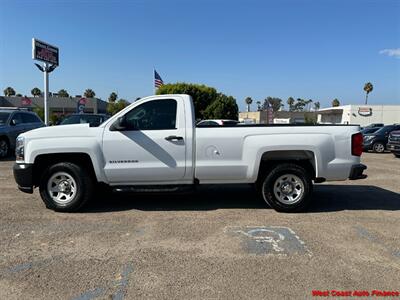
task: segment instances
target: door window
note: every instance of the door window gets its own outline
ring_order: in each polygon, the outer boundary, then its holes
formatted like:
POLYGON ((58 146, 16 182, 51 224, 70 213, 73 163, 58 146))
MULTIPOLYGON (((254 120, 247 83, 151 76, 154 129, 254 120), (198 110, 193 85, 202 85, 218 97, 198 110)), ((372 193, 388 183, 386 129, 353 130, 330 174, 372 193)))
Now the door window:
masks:
POLYGON ((15 125, 19 125, 23 123, 22 115, 21 113, 17 113, 13 115, 12 120, 13 120, 15 125))
POLYGON ((161 100, 155 100, 147 102, 136 107, 129 112, 125 115, 127 128, 131 130, 167 130, 176 129, 176 122, 177 104, 176 100, 170 99, 165 99, 161 100))
POLYGON ((27 113, 26 113, 22 115, 22 119, 23 123, 39 123, 41 122, 35 115, 27 113))

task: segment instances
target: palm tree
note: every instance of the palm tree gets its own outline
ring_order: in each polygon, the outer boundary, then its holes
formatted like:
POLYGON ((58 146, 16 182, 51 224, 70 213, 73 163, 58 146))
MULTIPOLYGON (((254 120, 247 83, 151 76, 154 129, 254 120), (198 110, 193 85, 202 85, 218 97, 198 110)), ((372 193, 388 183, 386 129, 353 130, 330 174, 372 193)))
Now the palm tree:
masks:
POLYGON ((368 100, 368 94, 373 91, 373 87, 372 83, 368 82, 364 85, 364 88, 363 88, 366 93, 366 97, 365 104, 367 104, 368 100))
POLYGON ((340 106, 340 102, 336 97, 332 102, 332 107, 335 107, 340 106))
POLYGON ((311 103, 314 101, 311 99, 305 101, 306 110, 309 111, 310 111, 311 107, 311 103))
POLYGON ((316 111, 320 109, 320 102, 316 101, 318 102, 314 102, 314 110, 316 111))
POLYGON ((86 89, 84 93, 84 96, 87 98, 94 98, 96 94, 95 93, 92 89, 86 89))
POLYGON ((261 101, 258 101, 256 102, 257 106, 257 111, 261 111, 262 110, 261 105, 261 101))
POLYGON ((61 97, 67 97, 65 98, 69 97, 69 93, 64 89, 62 89, 58 91, 58 96, 61 97))
POLYGON ((3 91, 5 96, 13 96, 17 93, 15 91, 12 87, 8 87, 3 90, 5 91, 3 91))
POLYGON ((38 88, 36 87, 32 89, 31 92, 32 96, 37 97, 41 95, 41 90, 38 88))
POLYGON ((289 111, 293 111, 295 101, 294 98, 290 97, 289 97, 287 101, 287 103, 289 107, 289 111))
POLYGON ((115 92, 112 92, 109 97, 108 100, 110 102, 115 102, 117 100, 118 96, 115 92))
POLYGON ((250 112, 250 106, 253 101, 251 97, 246 97, 245 102, 247 105, 247 112, 250 112))

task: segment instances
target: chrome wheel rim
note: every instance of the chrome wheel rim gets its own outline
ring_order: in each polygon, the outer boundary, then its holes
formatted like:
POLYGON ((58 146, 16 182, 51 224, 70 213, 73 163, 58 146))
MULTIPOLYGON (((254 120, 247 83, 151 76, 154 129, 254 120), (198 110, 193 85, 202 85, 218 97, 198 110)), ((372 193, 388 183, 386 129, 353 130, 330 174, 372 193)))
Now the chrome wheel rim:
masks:
POLYGON ((0 142, 0 157, 5 157, 7 155, 8 151, 8 145, 6 141, 2 140, 0 142))
POLYGON ((293 174, 285 174, 276 179, 274 184, 273 191, 276 198, 281 203, 289 205, 294 204, 300 201, 304 193, 304 184, 301 179, 297 176, 293 174))
POLYGON ((379 143, 380 144, 376 144, 375 147, 375 151, 378 152, 383 152, 384 150, 384 145, 379 143))
POLYGON ((52 200, 59 204, 65 205, 73 200, 76 195, 77 188, 76 183, 74 179, 70 174, 63 172, 59 172, 52 175, 48 181, 47 188, 48 193, 52 200))

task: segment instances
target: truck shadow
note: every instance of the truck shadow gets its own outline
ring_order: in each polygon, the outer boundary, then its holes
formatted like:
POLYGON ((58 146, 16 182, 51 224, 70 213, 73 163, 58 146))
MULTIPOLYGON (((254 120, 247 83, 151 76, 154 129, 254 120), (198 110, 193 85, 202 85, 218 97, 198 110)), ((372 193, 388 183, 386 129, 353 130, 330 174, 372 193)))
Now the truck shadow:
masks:
MULTIPOLYGON (((93 212, 106 212, 132 210, 155 211, 180 211, 184 210, 193 211, 202 211, 222 209, 269 209, 263 200, 258 195, 252 186, 248 185, 223 185, 221 186, 206 186, 199 188, 196 192, 185 194, 160 194, 156 195, 140 194, 117 194, 113 193, 108 196, 100 196, 85 207, 84 212, 88 213, 93 212)), ((312 203, 305 213, 332 212, 346 210, 400 210, 400 194, 374 186, 350 185, 339 185, 319 184, 314 187, 313 199, 312 203)))

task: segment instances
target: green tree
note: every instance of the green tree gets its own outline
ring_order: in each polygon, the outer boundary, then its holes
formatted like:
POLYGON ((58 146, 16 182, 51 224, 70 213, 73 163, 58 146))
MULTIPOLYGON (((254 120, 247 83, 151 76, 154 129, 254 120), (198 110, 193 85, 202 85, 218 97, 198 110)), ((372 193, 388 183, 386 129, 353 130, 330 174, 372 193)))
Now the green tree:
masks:
POLYGON ((17 92, 16 97, 22 97, 22 94, 18 93, 17 92))
POLYGON ((245 102, 247 106, 247 112, 250 112, 250 105, 251 105, 253 101, 251 97, 246 97, 245 100, 245 102))
POLYGON ((308 103, 308 101, 300 98, 298 98, 295 102, 293 106, 293 111, 304 111, 304 109, 308 103))
POLYGON ((35 97, 39 97, 41 94, 42 93, 40 89, 36 87, 31 90, 31 95, 35 97))
POLYGON ((112 115, 116 114, 117 113, 129 105, 130 103, 124 99, 119 99, 119 100, 115 102, 111 102, 107 103, 107 112, 112 115))
POLYGON ((44 120, 44 108, 38 107, 38 106, 34 108, 33 111, 34 112, 40 117, 43 122, 44 120))
POLYGON ((58 96, 61 97, 65 97, 65 98, 69 97, 69 93, 66 91, 68 90, 62 89, 58 91, 58 96))
POLYGON ((118 96, 115 92, 112 92, 109 97, 108 100, 110 102, 115 102, 117 100, 118 96))
POLYGON ((3 90, 5 91, 3 91, 5 96, 13 96, 17 93, 15 91, 12 87, 8 87, 3 90))
POLYGON ((368 94, 373 91, 373 87, 372 83, 368 82, 364 85, 364 88, 363 88, 366 93, 366 97, 365 104, 367 104, 368 100, 368 94))
POLYGON ((185 83, 175 83, 173 84, 166 84, 157 89, 157 94, 186 94, 190 95, 193 99, 195 110, 195 115, 196 119, 204 119, 204 113, 207 107, 216 100, 218 96, 218 92, 215 88, 197 84, 185 83))
POLYGON ((289 111, 293 111, 294 109, 294 107, 295 101, 293 97, 289 97, 287 101, 288 107, 289 107, 289 111))
POLYGON ((274 97, 272 97, 268 96, 264 101, 263 105, 262 106, 262 110, 266 110, 268 106, 268 104, 272 107, 274 112, 278 111, 283 107, 282 100, 282 99, 274 97))
POLYGON ((94 98, 96 94, 95 93, 92 89, 86 89, 84 93, 84 96, 87 98, 94 98))
POLYGON ((340 106, 340 102, 336 97, 333 101, 332 99, 332 107, 335 107, 340 106))
POLYGON ((313 104, 314 107, 314 111, 315 109, 316 111, 320 109, 320 102, 316 101, 318 102, 314 102, 314 106, 313 104))
POLYGON ((204 119, 229 119, 238 120, 238 107, 235 99, 231 96, 227 96, 221 93, 220 93, 215 101, 210 104, 206 109, 204 113, 204 119))

